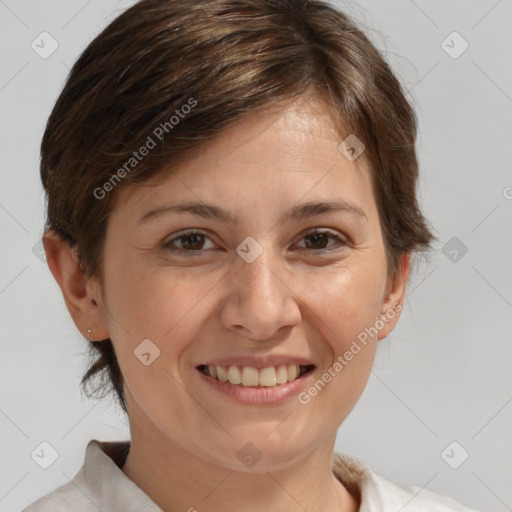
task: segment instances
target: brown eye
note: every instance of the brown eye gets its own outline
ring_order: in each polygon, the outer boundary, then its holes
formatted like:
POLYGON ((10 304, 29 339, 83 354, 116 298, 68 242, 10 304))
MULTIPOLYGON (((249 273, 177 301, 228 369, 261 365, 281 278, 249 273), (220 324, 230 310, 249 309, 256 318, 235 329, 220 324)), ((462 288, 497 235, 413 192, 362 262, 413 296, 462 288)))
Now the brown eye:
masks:
POLYGON ((303 238, 306 240, 310 240, 310 244, 306 243, 306 247, 310 249, 322 249, 326 247, 329 238, 326 233, 314 233, 303 238))
POLYGON ((214 246, 209 237, 204 234, 204 233, 196 231, 191 231, 189 232, 185 232, 163 244, 163 248, 172 252, 193 253, 208 249, 213 247, 205 247, 206 242, 210 240, 211 245, 214 246))
POLYGON ((178 238, 184 241, 183 242, 182 247, 187 250, 202 249, 204 242, 204 235, 193 233, 195 234, 186 235, 178 238))
POLYGON ((305 241, 305 246, 301 247, 299 245, 299 249, 306 250, 319 251, 324 250, 324 252, 333 252, 347 245, 346 242, 336 234, 324 231, 314 231, 305 235, 301 240, 305 241), (328 245, 330 241, 334 241, 336 243, 328 245), (336 246, 340 246, 337 249, 336 246))

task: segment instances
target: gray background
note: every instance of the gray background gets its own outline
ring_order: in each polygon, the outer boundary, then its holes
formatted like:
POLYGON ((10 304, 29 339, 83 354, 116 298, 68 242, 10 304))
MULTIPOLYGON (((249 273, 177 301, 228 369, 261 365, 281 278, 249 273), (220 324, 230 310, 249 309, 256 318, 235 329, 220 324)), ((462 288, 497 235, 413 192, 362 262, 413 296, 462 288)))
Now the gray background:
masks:
MULTIPOLYGON (((405 308, 397 328, 379 347, 375 368, 361 400, 339 431, 336 449, 359 456, 389 478, 450 495, 476 509, 499 512, 512 510, 512 392, 510 362, 512 358, 512 269, 512 181, 510 148, 512 139, 512 0, 452 1, 375 1, 337 2, 363 24, 374 43, 383 50, 408 90, 421 122, 418 146, 422 172, 420 200, 440 240, 431 258, 422 262, 411 281, 405 308), (458 58, 453 58, 464 42, 456 34, 444 41, 455 30, 470 46, 458 58), (470 455, 462 465, 453 469, 462 459, 466 452, 470 455)), ((16 511, 74 477, 82 463, 88 439, 119 440, 130 437, 126 419, 109 400, 98 402, 81 396, 78 383, 86 368, 86 344, 70 319, 57 286, 45 264, 37 256, 37 243, 42 234, 44 198, 38 176, 38 147, 47 118, 72 64, 90 40, 130 2, 97 0, 48 1, 0 0, 1 65, 0 70, 0 169, 0 224, 2 243, 0 274, 1 342, 0 385, 0 511, 16 511), (45 471, 29 455, 45 440, 58 450, 58 459, 45 471), (58 42, 57 50, 44 60, 30 46, 44 30, 58 42)))

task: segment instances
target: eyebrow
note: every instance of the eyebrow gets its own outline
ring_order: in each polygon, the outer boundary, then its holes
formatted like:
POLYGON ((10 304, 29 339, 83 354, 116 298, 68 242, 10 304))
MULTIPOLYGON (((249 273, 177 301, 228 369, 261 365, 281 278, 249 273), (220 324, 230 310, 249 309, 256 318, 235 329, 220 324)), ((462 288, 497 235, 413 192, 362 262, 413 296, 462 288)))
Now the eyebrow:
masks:
MULTIPOLYGON (((165 213, 190 214, 199 216, 208 219, 212 219, 219 220, 225 223, 236 225, 238 220, 232 213, 218 206, 199 202, 186 203, 166 205, 152 209, 145 213, 137 222, 138 225, 143 224, 165 213)), ((325 201, 304 203, 293 207, 283 216, 281 220, 302 220, 325 213, 336 212, 341 212, 353 215, 359 219, 368 221, 368 218, 364 211, 359 207, 340 199, 325 201)))

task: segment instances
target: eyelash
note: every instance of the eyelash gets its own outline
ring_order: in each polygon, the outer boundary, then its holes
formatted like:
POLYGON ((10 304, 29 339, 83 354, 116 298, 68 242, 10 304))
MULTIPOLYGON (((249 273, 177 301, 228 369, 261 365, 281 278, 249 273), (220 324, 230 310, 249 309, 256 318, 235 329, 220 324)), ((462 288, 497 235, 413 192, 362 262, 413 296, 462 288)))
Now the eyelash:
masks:
MULTIPOLYGON (((173 242, 186 238, 192 235, 200 235, 211 240, 205 233, 197 230, 188 230, 183 232, 178 236, 164 243, 162 247, 166 250, 176 254, 181 254, 192 257, 196 255, 200 255, 209 249, 192 250, 182 249, 173 246, 173 242)), ((325 235, 334 240, 343 247, 347 245, 346 241, 337 235, 328 231, 323 231, 315 229, 304 234, 301 240, 314 235, 325 235)), ((339 251, 342 247, 335 249, 327 249, 323 248, 317 249, 301 248, 300 251, 308 251, 329 253, 339 251)))

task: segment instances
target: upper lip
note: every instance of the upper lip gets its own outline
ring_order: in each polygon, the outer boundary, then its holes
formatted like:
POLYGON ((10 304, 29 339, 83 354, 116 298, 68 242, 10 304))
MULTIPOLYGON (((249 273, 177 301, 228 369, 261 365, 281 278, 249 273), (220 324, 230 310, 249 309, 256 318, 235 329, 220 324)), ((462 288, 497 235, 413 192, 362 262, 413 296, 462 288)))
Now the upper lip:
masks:
POLYGON ((286 365, 290 365, 294 364, 304 366, 313 366, 313 364, 310 360, 301 357, 280 355, 270 355, 266 356, 233 356, 209 360, 197 365, 200 366, 232 366, 253 367, 258 369, 275 366, 286 365))

